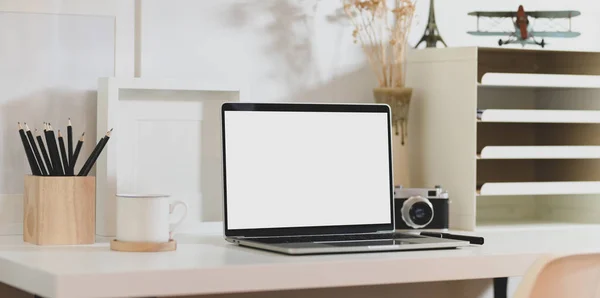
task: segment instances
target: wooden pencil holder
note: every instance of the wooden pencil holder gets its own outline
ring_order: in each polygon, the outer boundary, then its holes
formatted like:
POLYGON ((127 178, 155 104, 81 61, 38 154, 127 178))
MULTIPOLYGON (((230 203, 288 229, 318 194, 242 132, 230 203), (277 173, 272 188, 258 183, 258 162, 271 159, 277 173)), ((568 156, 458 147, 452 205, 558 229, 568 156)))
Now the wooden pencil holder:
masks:
POLYGON ((95 242, 95 176, 71 177, 32 176, 25 176, 24 207, 23 240, 27 242, 38 245, 64 245, 91 244, 95 242))

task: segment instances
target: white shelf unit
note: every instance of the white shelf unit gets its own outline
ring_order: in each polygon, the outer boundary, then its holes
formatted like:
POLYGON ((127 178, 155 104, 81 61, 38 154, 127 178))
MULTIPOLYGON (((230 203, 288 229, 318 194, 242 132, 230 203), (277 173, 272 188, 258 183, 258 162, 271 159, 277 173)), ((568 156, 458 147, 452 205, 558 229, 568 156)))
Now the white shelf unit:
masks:
POLYGON ((409 118, 410 187, 421 187, 440 184, 449 191, 451 200, 450 228, 476 231, 478 223, 499 222, 508 224, 521 222, 565 224, 600 224, 600 53, 466 47, 461 48, 410 50, 407 61, 407 86, 414 88, 409 118))

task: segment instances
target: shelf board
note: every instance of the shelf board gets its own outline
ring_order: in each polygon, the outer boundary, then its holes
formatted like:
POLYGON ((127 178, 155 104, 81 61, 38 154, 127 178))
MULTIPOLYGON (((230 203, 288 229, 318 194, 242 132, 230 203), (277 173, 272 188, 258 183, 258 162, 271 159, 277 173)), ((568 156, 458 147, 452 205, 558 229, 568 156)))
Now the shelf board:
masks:
POLYGON ((521 220, 511 221, 507 220, 499 221, 494 221, 478 220, 476 224, 476 232, 494 232, 517 231, 525 231, 529 232, 534 231, 556 231, 584 230, 588 229, 600 231, 600 224, 588 223, 581 223, 559 222, 535 220, 521 220))
POLYGON ((563 86, 557 85, 559 86, 547 86, 539 85, 535 86, 531 85, 505 84, 494 84, 478 83, 478 88, 485 89, 600 89, 600 86, 563 86))
POLYGON ((523 219, 519 220, 478 220, 477 225, 478 228, 484 228, 490 230, 509 228, 514 229, 521 229, 519 228, 528 229, 536 228, 541 229, 557 229, 561 228, 584 227, 593 227, 600 228, 600 224, 586 223, 579 223, 561 222, 542 220, 532 220, 523 219))
POLYGON ((600 123, 600 111, 590 110, 544 110, 522 109, 487 109, 478 112, 477 119, 481 122, 519 123, 600 123))
POLYGON ((570 75, 548 74, 528 74, 506 73, 488 73, 483 76, 482 83, 478 85, 483 88, 600 88, 600 76, 588 75, 570 75))
POLYGON ((600 159, 600 146, 485 146, 478 155, 478 159, 600 159))
POLYGON ((522 195, 572 195, 595 194, 600 194, 600 181, 569 181, 567 182, 495 182, 485 183, 477 191, 477 196, 499 196, 522 195))

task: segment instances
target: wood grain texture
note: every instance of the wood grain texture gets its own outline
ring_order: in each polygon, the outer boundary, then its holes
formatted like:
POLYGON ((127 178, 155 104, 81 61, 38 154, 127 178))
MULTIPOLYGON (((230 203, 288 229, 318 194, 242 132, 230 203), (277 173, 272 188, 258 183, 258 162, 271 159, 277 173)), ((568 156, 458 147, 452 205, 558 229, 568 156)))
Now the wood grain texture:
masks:
POLYGON ((523 159, 525 160, 477 160, 477 184, 479 185, 488 182, 526 182, 537 181, 536 176, 535 160, 523 159))
POLYGON ((165 243, 141 242, 125 242, 116 240, 112 240, 110 243, 111 250, 126 252, 159 252, 172 251, 176 250, 177 246, 177 242, 175 240, 171 240, 165 243))
POLYGON ((39 245, 60 245, 91 244, 95 242, 95 177, 53 177, 25 176, 24 205, 24 216, 23 239, 27 242, 39 245))
POLYGON ((491 123, 479 122, 477 126, 477 152, 479 153, 485 146, 533 146, 538 145, 536 142, 536 124, 516 123, 491 123))

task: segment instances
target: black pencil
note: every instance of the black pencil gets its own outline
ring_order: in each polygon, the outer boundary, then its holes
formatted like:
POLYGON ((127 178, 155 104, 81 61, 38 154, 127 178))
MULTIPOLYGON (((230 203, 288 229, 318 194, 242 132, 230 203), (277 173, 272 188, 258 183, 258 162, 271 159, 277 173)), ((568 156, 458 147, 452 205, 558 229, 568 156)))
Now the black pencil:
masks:
POLYGON ((24 147, 25 153, 31 169, 32 174, 35 175, 40 175, 40 171, 35 161, 35 158, 32 151, 31 147, 23 129, 20 123, 21 122, 18 122, 19 134, 24 147))
POLYGON ((49 156, 50 161, 52 166, 52 170, 51 175, 54 176, 58 175, 56 167, 54 161, 55 158, 54 153, 51 142, 50 141, 49 127, 48 123, 45 123, 44 130, 44 136, 49 156))
POLYGON ((47 130, 46 138, 46 142, 48 147, 52 162, 53 163, 54 175, 60 176, 64 176, 64 172, 62 167, 55 135, 50 123, 48 123, 47 130))
POLYGON ((25 129, 28 140, 30 144, 37 164, 41 175, 46 176, 48 175, 48 173, 45 166, 39 151, 36 144, 34 137, 30 129, 26 123, 24 123, 25 125, 25 129))
POLYGON ((106 134, 98 143, 97 145, 83 166, 78 174, 78 176, 87 176, 91 170, 97 159, 101 153, 106 144, 110 138, 110 137, 112 130, 111 128, 106 134))
POLYGON ((69 174, 69 170, 67 154, 65 147, 64 139, 61 134, 60 130, 58 130, 58 141, 60 152, 61 157, 65 175, 71 175, 69 174))
POLYGON ((37 129, 35 129, 36 138, 42 155, 47 168, 48 175, 52 175, 53 172, 52 165, 41 136, 40 137, 39 133, 37 129))
MULTIPOLYGON (((72 124, 70 118, 68 120, 67 133, 67 137, 68 157, 68 161, 69 169, 71 168, 70 165, 73 158, 73 137, 72 124)), ((70 173, 70 175, 73 175, 73 173, 70 173)))
POLYGON ((69 165, 71 175, 74 175, 75 166, 82 147, 84 142, 84 139, 85 131, 81 136, 76 146, 75 151, 69 165))
POLYGON ((50 163, 50 165, 48 169, 50 172, 48 173, 52 176, 57 175, 56 172, 56 170, 54 168, 53 158, 50 147, 50 144, 48 143, 49 139, 48 129, 48 125, 45 121, 44 123, 44 128, 43 130, 44 138, 46 141, 46 145, 50 163))

